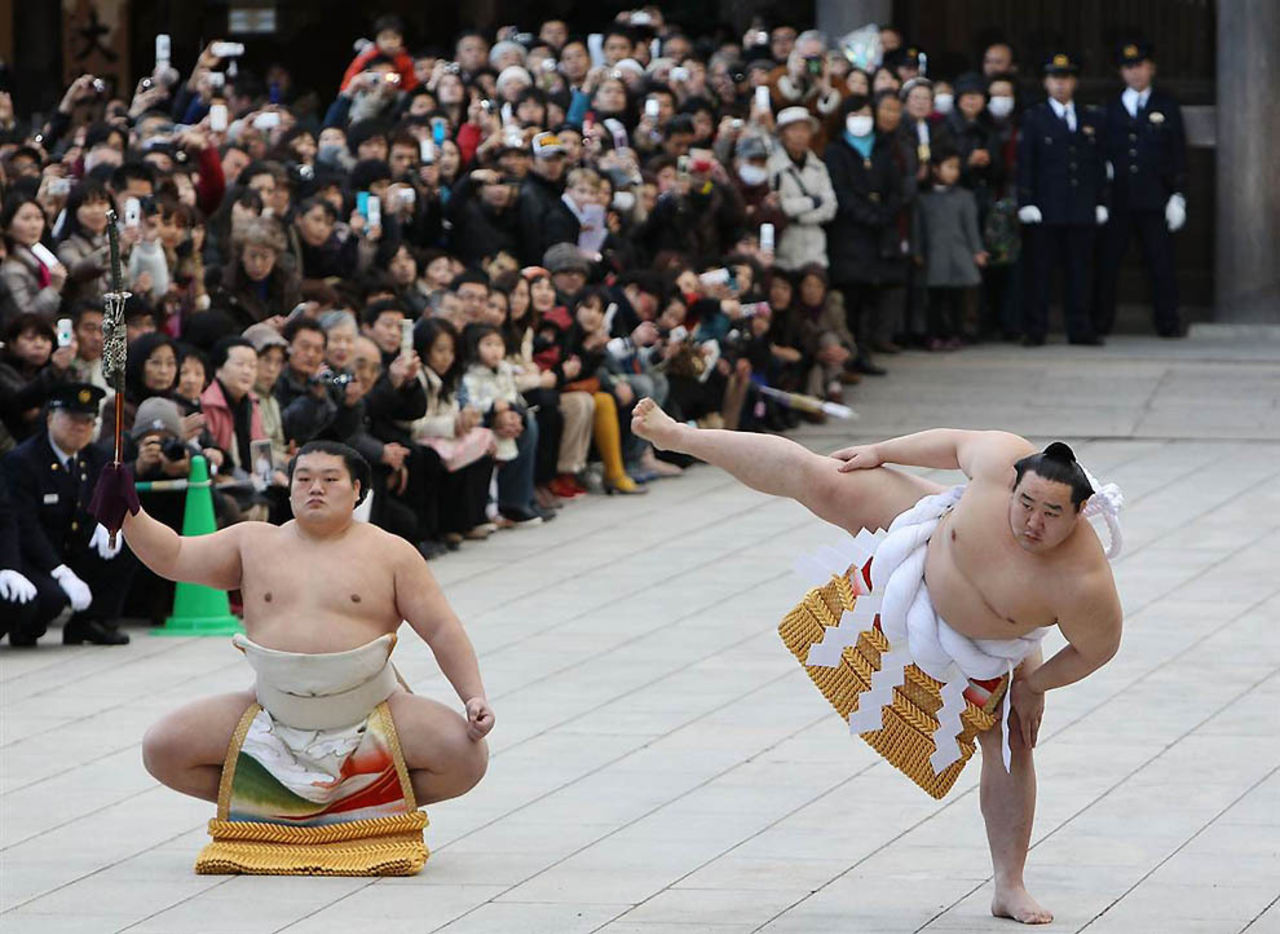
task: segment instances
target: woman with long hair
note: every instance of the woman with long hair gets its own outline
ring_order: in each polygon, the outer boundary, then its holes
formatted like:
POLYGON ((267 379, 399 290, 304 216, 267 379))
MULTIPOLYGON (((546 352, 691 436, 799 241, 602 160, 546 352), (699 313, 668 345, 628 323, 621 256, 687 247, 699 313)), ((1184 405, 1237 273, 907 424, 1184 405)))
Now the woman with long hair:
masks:
POLYGON ((67 268, 60 262, 42 260, 32 248, 45 239, 47 224, 46 214, 34 197, 12 194, 0 211, 0 231, 7 253, 0 267, 0 324, 10 321, 18 315, 27 312, 38 314, 47 321, 52 322, 62 302, 62 293, 68 278, 67 268))
MULTIPOLYGON (((535 470, 535 495, 539 505, 546 509, 562 508, 566 497, 553 492, 552 485, 556 480, 565 424, 565 418, 561 408, 561 397, 554 372, 542 370, 533 358, 533 317, 528 279, 518 273, 510 273, 495 280, 493 294, 504 295, 507 303, 506 313, 499 325, 507 350, 507 358, 518 368, 517 385, 525 399, 534 410, 539 426, 539 445, 535 470)), ((563 490, 571 497, 577 495, 576 491, 563 490)))

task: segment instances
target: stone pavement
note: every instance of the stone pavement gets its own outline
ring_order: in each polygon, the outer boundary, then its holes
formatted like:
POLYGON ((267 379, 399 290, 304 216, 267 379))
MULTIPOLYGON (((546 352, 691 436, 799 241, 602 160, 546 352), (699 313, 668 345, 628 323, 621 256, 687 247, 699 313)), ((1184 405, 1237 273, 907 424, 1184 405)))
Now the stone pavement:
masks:
MULTIPOLYGON (((932 801, 850 736, 779 642, 774 625, 805 588, 789 571, 793 555, 839 537, 795 504, 763 498, 704 466, 641 497, 574 503, 549 527, 504 534, 432 565, 475 641, 498 720, 489 777, 467 798, 430 808, 432 859, 419 877, 389 880, 198 877, 190 870, 213 807, 158 787, 140 766, 139 737, 159 714, 193 697, 248 684, 247 668, 226 640, 156 640, 139 631, 124 649, 43 647, 20 655, 0 647, 0 932, 194 934, 397 932, 680 934, 1014 931, 1013 923, 989 918, 990 873, 972 765, 945 801, 932 801)), ((1071 440, 1090 469, 1126 490, 1126 552, 1115 567, 1128 622, 1121 654, 1088 681, 1052 693, 1037 756, 1041 793, 1027 883, 1059 917, 1053 929, 1098 934, 1280 932, 1280 344, 1124 339, 1098 351, 1058 346, 1036 351, 999 347, 891 360, 892 374, 848 393, 862 420, 807 429, 796 436, 815 449, 938 425, 994 427, 1071 440)), ((410 634, 395 656, 414 689, 453 702, 424 645, 410 634)))

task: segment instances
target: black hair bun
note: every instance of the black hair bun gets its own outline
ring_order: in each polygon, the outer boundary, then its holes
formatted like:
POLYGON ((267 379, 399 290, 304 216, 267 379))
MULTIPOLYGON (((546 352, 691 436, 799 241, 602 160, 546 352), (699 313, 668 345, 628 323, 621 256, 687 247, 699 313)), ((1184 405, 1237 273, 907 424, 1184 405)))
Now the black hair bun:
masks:
POLYGON ((1044 450, 1043 454, 1047 458, 1069 464, 1075 463, 1076 461, 1073 450, 1066 444, 1062 442, 1053 442, 1044 450))

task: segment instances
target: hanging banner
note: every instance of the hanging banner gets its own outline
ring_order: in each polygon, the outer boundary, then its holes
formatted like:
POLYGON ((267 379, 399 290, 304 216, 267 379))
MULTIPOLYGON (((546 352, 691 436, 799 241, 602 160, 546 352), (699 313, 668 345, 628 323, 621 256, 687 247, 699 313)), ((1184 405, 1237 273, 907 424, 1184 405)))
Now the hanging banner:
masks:
POLYGON ((62 81, 64 87, 81 74, 90 73, 107 82, 110 95, 130 98, 133 89, 129 84, 129 0, 62 0, 63 20, 63 56, 64 70, 62 81))

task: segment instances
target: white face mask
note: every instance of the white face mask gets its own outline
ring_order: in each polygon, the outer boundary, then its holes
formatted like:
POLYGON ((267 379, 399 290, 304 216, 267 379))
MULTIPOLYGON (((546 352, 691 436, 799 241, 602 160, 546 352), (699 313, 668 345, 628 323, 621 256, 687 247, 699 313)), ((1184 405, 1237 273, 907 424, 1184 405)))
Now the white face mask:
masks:
POLYGON ((874 123, 874 117, 867 115, 850 114, 846 119, 846 129, 853 137, 863 137, 868 135, 873 131, 874 123))
POLYGON ((987 107, 992 116, 999 119, 1005 118, 1011 114, 1014 106, 1014 98, 1010 96, 994 96, 989 99, 987 107))
POLYGON ((613 196, 611 203, 613 209, 625 212, 632 210, 636 202, 636 197, 634 193, 629 191, 617 191, 613 196))
POLYGON ((743 163, 738 168, 738 174, 743 183, 749 186, 757 186, 765 183, 768 179, 768 172, 767 168, 754 165, 750 163, 743 163))
POLYGON ((941 114, 947 114, 952 112, 954 103, 954 96, 951 94, 940 93, 935 95, 934 102, 934 106, 936 111, 941 114))

